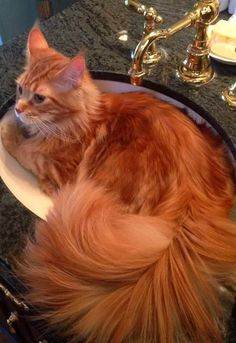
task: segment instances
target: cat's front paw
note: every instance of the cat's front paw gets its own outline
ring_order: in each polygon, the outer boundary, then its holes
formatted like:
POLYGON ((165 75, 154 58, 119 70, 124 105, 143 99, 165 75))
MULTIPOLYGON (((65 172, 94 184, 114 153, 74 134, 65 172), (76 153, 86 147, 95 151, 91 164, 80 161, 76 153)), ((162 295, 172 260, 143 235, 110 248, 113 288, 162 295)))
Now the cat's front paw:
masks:
POLYGON ((14 157, 15 157, 16 153, 17 150, 22 141, 23 138, 21 134, 19 129, 17 127, 13 122, 5 122, 1 127, 1 137, 4 148, 14 157))

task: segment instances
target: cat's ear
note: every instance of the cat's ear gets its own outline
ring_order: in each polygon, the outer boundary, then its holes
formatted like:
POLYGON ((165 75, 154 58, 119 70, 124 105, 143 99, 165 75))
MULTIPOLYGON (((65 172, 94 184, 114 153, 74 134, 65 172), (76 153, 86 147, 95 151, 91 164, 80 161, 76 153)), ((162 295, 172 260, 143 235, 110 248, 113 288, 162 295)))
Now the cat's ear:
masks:
POLYGON ((79 55, 72 59, 66 67, 59 75, 57 79, 57 80, 61 86, 68 90, 71 88, 75 88, 79 87, 83 79, 86 67, 85 63, 85 59, 83 55, 79 53, 79 55))
POLYGON ((46 49, 49 47, 47 42, 43 34, 39 28, 38 27, 34 27, 30 32, 28 37, 27 48, 28 55, 29 57, 34 55, 36 51, 37 51, 40 49, 46 49))

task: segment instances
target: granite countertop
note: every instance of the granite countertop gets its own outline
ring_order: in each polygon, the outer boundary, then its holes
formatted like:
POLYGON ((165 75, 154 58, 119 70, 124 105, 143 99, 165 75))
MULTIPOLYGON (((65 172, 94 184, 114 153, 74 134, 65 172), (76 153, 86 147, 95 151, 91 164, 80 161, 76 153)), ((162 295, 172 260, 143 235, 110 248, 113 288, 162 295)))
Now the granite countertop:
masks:
MULTIPOLYGON (((130 66, 130 54, 142 36, 143 18, 125 8, 123 0, 80 0, 71 7, 42 23, 41 27, 50 45, 68 56, 74 56, 82 47, 86 53, 88 69, 98 71, 118 74, 120 79, 127 79, 127 72, 130 66), (128 31, 128 41, 122 41, 118 39, 119 33, 124 30, 128 31)), ((168 90, 171 95, 175 95, 181 100, 186 100, 189 105, 205 116, 223 132, 227 132, 229 145, 233 151, 236 141, 236 111, 231 109, 221 100, 220 95, 223 90, 236 81, 236 66, 229 66, 214 62, 216 77, 209 83, 201 87, 191 87, 183 83, 175 77, 175 70, 178 65, 186 56, 186 47, 190 43, 194 33, 193 29, 186 29, 168 40, 160 43, 166 53, 161 62, 147 78, 145 85, 156 84, 159 89, 168 90)), ((34 233, 33 224, 36 219, 34 215, 20 204, 7 189, 0 180, 0 256, 7 258, 18 255, 24 246, 25 238, 34 233)), ((25 58, 24 53, 27 36, 27 32, 13 39, 0 48, 0 116, 3 114, 15 92, 15 79, 23 68, 25 58)), ((157 7, 164 20, 163 27, 168 27, 182 17, 186 11, 191 9, 194 2, 190 0, 159 0, 157 7)), ((155 4, 155 1, 142 1, 146 4, 155 4)), ((230 342, 236 342, 232 333, 230 342)))

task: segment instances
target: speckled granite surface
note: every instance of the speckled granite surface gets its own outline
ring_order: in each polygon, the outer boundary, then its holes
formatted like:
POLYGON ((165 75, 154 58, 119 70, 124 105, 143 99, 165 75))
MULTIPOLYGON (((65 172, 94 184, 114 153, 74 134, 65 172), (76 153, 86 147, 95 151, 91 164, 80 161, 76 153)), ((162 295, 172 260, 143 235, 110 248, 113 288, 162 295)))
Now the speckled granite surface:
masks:
MULTIPOLYGON (((66 55, 73 56, 83 47, 87 56, 88 68, 92 70, 107 71, 119 74, 126 75, 130 65, 130 53, 141 37, 142 33, 143 18, 127 10, 121 0, 80 0, 70 8, 43 23, 42 28, 50 44, 66 55), (121 30, 128 30, 128 42, 123 42, 117 39, 121 30)), ((179 63, 186 55, 186 48, 193 35, 193 29, 187 29, 161 44, 166 52, 166 56, 147 79, 157 84, 164 89, 167 88, 181 100, 185 100, 202 114, 209 115, 208 120, 215 124, 217 123, 222 130, 226 131, 231 141, 231 146, 236 143, 236 111, 229 108, 220 98, 221 92, 236 80, 236 67, 214 63, 217 74, 213 81, 201 88, 193 88, 180 82, 175 76, 175 69, 179 63)), ((36 218, 15 199, 0 181, 0 256, 11 258, 19 254, 24 244, 25 237, 33 234, 33 223, 36 218)), ((23 34, 0 48, 0 114, 4 106, 15 93, 15 85, 14 81, 24 65, 24 52, 27 34, 23 34)), ((163 26, 169 26, 181 18, 185 12, 192 7, 193 0, 158 0, 158 9, 165 20, 163 26)), ((228 334, 227 342, 236 342, 236 315, 232 317, 231 328, 228 334)), ((144 1, 145 5, 156 2, 144 1)))

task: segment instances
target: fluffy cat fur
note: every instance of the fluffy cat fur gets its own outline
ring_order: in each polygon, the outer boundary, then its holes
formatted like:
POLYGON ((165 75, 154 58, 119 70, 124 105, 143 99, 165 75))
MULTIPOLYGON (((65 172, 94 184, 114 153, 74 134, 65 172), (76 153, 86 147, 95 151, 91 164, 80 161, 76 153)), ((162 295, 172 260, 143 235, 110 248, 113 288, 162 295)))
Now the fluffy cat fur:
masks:
POLYGON ((203 126, 197 126, 178 109, 145 93, 115 94, 103 94, 95 86, 86 69, 83 56, 79 55, 71 60, 50 48, 39 29, 32 29, 28 39, 28 61, 24 72, 18 79, 17 115, 21 125, 28 131, 29 137, 25 138, 18 124, 10 123, 3 128, 2 136, 5 146, 18 161, 37 176, 41 189, 48 194, 54 194, 54 206, 46 220, 37 224, 35 241, 28 243, 18 273, 30 288, 28 299, 42 310, 42 315, 52 325, 61 329, 71 342, 77 342, 81 339, 88 343, 221 343, 222 339, 218 325, 222 317, 220 298, 220 286, 233 281, 236 265, 236 225, 227 218, 232 207, 235 190, 231 169, 223 144, 203 126))

